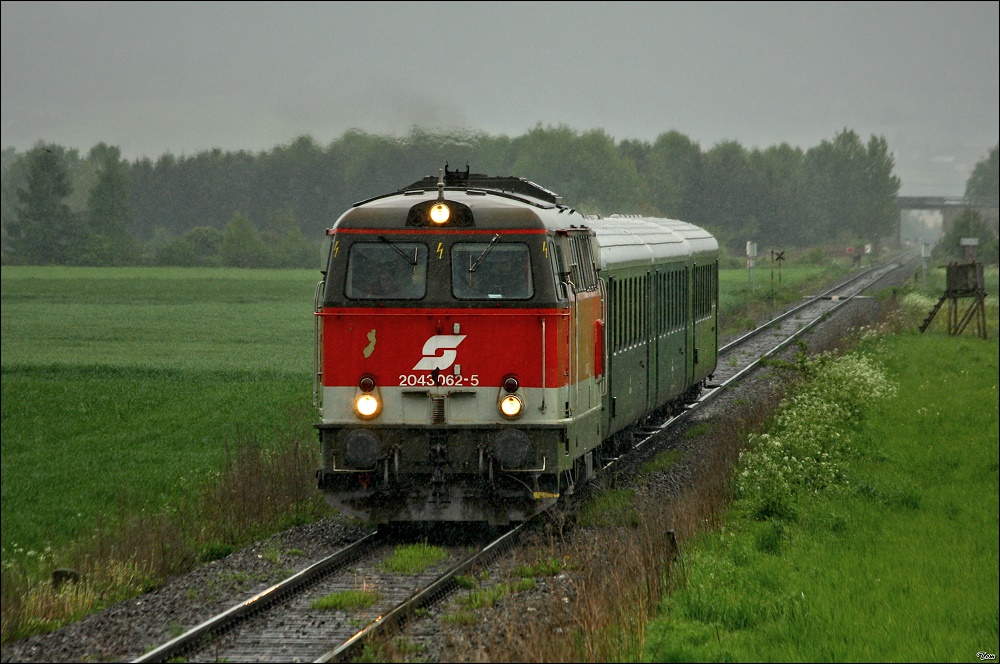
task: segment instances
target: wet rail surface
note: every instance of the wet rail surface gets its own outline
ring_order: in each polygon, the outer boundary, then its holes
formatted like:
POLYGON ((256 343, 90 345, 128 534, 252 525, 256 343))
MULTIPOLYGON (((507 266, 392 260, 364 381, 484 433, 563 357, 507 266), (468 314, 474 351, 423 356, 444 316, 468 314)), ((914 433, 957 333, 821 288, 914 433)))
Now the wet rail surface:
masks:
POLYGON ((384 531, 374 533, 246 601, 212 618, 134 661, 139 662, 163 662, 182 658, 188 662, 279 662, 298 661, 319 662, 342 661, 357 654, 366 641, 400 627, 413 612, 445 597, 456 586, 454 578, 476 565, 487 563, 514 543, 524 528, 523 524, 494 538, 484 534, 443 546, 446 558, 415 574, 392 572, 384 564, 399 544, 411 542, 384 531), (317 608, 314 604, 319 598, 346 591, 368 592, 375 600, 369 607, 340 610, 317 608))
POLYGON ((710 390, 705 396, 710 399, 713 392, 741 377, 755 368, 761 360, 774 355, 818 323, 875 285, 882 279, 901 267, 905 260, 871 268, 860 273, 818 295, 807 298, 801 303, 744 335, 720 348, 718 364, 710 390))

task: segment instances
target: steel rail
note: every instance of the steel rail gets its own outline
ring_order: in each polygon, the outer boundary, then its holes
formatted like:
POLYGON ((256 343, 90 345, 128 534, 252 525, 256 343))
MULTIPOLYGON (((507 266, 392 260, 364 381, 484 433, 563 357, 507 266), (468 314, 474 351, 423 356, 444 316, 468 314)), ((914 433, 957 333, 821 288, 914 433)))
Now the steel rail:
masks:
MULTIPOLYGON (((323 559, 277 584, 215 616, 138 658, 133 662, 161 662, 179 657, 199 647, 206 636, 221 634, 241 621, 302 591, 356 558, 382 540, 386 535, 375 532, 323 559)), ((403 601, 315 661, 320 662, 343 661, 353 656, 366 643, 399 628, 416 610, 447 594, 455 587, 454 578, 478 563, 492 559, 513 543, 531 521, 530 519, 499 537, 476 553, 468 556, 408 599, 403 601)), ((907 261, 900 260, 900 264, 885 266, 885 272, 857 292, 848 295, 722 383, 714 387, 680 413, 669 418, 661 424, 643 431, 644 438, 633 447, 640 448, 662 431, 679 423, 697 409, 713 400, 737 381, 759 368, 762 361, 778 353, 808 330, 837 311, 907 261)), ((741 345, 758 334, 800 311, 861 280, 880 268, 872 268, 787 311, 719 349, 719 354, 741 345)), ((616 459, 603 468, 608 469, 616 463, 616 459)))
POLYGON ((353 656, 366 643, 378 637, 386 635, 399 628, 412 614, 416 609, 425 607, 448 593, 455 585, 454 578, 478 563, 489 561, 500 554, 504 548, 513 544, 534 517, 532 517, 508 531, 475 553, 468 556, 406 600, 398 604, 384 615, 378 617, 344 642, 318 658, 314 662, 327 662, 344 661, 353 656))
MULTIPOLYGON (((898 269, 902 265, 890 265, 871 269, 865 272, 862 277, 868 276, 879 269, 883 269, 883 273, 857 291, 837 300, 831 308, 822 312, 818 316, 804 324, 800 329, 793 333, 770 350, 766 352, 707 393, 698 399, 698 403, 706 403, 714 398, 720 392, 758 368, 763 361, 777 354, 802 335, 849 303, 888 274, 898 269)), ((829 297, 832 292, 840 290, 852 285, 858 281, 860 276, 811 299, 805 304, 795 308, 760 327, 755 332, 766 328, 777 321, 785 320, 792 314, 829 297)), ((734 344, 728 344, 723 350, 730 348, 734 344)))
POLYGON ((132 661, 137 663, 150 662, 164 662, 182 655, 199 647, 204 637, 224 632, 250 615, 272 606, 278 602, 307 588, 324 577, 357 557, 383 539, 384 535, 374 532, 306 568, 273 586, 217 615, 132 661))

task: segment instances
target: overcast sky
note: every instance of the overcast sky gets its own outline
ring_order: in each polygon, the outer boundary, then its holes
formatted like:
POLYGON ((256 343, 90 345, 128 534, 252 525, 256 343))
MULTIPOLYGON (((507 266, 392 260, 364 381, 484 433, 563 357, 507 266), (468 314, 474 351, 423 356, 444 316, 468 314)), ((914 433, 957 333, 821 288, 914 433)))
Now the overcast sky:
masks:
POLYGON ((208 149, 263 151, 307 133, 325 146, 351 128, 402 136, 414 125, 443 129, 466 128, 515 137, 537 126, 567 125, 576 130, 602 129, 615 138, 653 141, 661 133, 675 129, 708 149, 724 139, 760 149, 785 142, 806 149, 848 127, 866 140, 873 134, 885 137, 894 156, 904 195, 962 195, 970 170, 998 141, 998 2, 900 3, 817 2, 787 3, 534 2, 124 3, 2 2, 2 146, 24 151, 40 140, 86 151, 100 141, 120 147, 127 158, 189 155, 208 149))

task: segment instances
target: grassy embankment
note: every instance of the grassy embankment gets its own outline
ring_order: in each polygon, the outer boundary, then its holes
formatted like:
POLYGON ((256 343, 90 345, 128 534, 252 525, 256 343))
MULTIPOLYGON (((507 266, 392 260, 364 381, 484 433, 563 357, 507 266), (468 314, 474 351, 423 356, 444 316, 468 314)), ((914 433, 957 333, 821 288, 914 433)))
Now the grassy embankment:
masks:
POLYGON ((2 268, 2 443, 3 641, 54 627, 112 601, 135 594, 199 560, 221 556, 243 543, 326 512, 314 489, 315 447, 311 426, 312 296, 317 274, 310 271, 24 268, 2 268), (45 581, 54 567, 69 567, 81 572, 85 581, 57 592, 45 581))
POLYGON ((783 406, 772 432, 753 439, 736 476, 736 499, 719 530, 697 537, 688 549, 682 566, 683 586, 662 604, 663 614, 648 628, 644 661, 933 661, 974 660, 977 652, 998 652, 998 513, 997 342, 908 333, 863 341, 857 353, 820 371, 793 400, 783 406))

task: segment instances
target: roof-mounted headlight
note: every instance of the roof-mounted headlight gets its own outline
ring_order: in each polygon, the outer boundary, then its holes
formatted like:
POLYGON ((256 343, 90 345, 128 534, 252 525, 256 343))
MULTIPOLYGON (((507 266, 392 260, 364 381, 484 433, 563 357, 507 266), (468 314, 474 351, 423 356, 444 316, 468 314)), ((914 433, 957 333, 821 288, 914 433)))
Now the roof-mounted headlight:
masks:
POLYGON ((406 227, 428 228, 469 227, 476 226, 471 208, 467 205, 457 201, 444 199, 443 195, 435 199, 421 201, 412 206, 407 213, 406 227))
POLYGON ((443 224, 447 222, 451 215, 451 210, 444 202, 439 202, 432 206, 429 213, 431 221, 437 224, 443 224))

